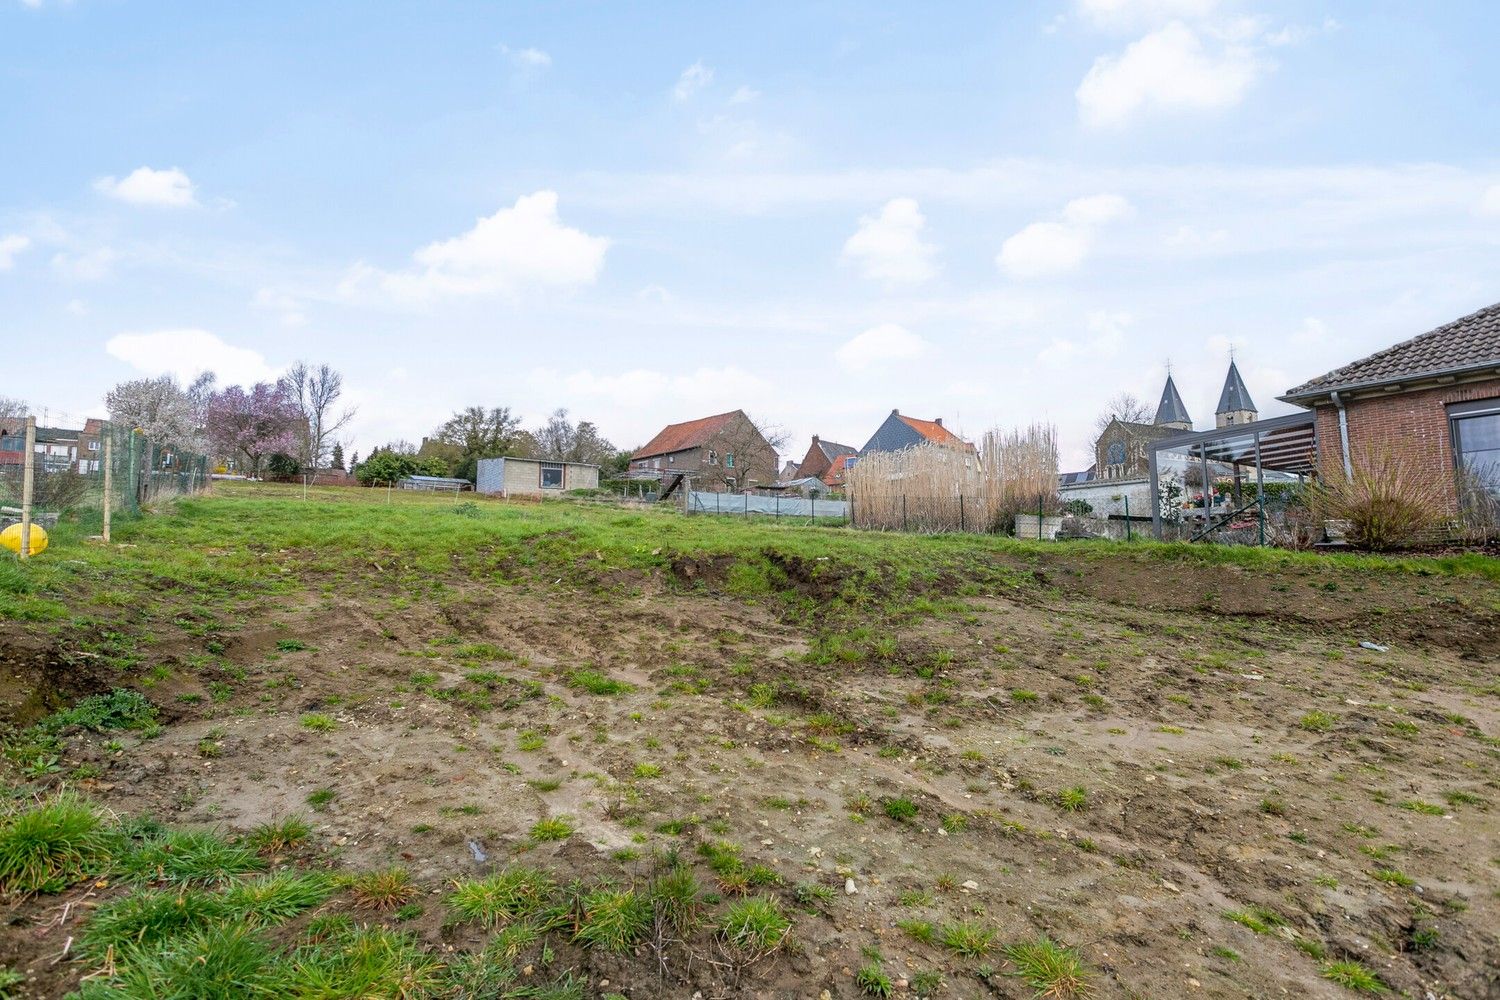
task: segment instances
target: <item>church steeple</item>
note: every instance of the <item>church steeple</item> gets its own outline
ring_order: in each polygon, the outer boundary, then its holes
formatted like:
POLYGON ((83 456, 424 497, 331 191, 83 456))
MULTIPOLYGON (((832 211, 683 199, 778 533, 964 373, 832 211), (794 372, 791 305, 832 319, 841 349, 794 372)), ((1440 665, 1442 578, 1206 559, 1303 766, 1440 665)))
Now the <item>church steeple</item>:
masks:
POLYGON ((1154 420, 1155 425, 1187 431, 1192 430, 1192 421, 1186 410, 1169 370, 1154 420))
POLYGON ((1258 418, 1258 411, 1243 381, 1232 355, 1230 364, 1216 412, 1216 428, 1253 422, 1258 418))

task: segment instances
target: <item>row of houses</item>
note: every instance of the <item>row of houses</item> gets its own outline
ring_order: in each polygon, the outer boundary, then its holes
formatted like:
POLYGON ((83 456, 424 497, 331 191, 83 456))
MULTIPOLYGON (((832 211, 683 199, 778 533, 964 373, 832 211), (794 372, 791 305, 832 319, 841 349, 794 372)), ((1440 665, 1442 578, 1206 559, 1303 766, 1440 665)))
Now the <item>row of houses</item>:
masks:
MULTIPOLYGON (((34 450, 41 469, 46 472, 74 472, 84 474, 99 471, 101 466, 103 419, 88 418, 83 428, 76 429, 42 426, 36 426, 34 450)), ((23 465, 25 457, 26 420, 22 418, 0 420, 0 465, 23 465)))
MULTIPOLYGON (((1496 304, 1303 382, 1277 397, 1301 409, 1290 415, 1263 419, 1236 363, 1231 359, 1210 430, 1197 430, 1170 372, 1151 422, 1112 419, 1094 442, 1094 463, 1087 469, 1060 475, 1059 490, 1064 498, 1118 502, 1135 494, 1134 516, 1149 515, 1158 504, 1164 462, 1174 455, 1186 463, 1202 462, 1204 483, 1225 468, 1234 479, 1252 474, 1256 482, 1351 474, 1357 457, 1395 454, 1447 486, 1453 512, 1461 506, 1456 470, 1465 470, 1500 494, 1500 304, 1496 304)), ((697 490, 794 489, 804 493, 841 492, 849 470, 865 455, 930 444, 975 453, 974 445, 944 427, 942 419, 918 419, 893 410, 860 448, 814 436, 801 460, 778 468, 776 451, 742 409, 669 425, 630 457, 628 478, 658 482, 664 494, 686 479, 697 490)))

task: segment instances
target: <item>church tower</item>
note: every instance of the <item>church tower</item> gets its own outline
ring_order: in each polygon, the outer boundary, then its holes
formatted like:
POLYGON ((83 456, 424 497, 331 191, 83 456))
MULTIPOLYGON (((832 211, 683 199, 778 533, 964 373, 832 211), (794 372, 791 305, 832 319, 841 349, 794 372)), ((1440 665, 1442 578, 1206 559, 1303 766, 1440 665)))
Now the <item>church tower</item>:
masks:
POLYGON ((1192 421, 1185 408, 1172 377, 1169 371, 1154 420, 1155 425, 1182 431, 1192 431, 1192 421))
POLYGON ((1232 357, 1216 412, 1216 427, 1221 428, 1253 422, 1258 418, 1258 411, 1241 377, 1234 360, 1232 357))

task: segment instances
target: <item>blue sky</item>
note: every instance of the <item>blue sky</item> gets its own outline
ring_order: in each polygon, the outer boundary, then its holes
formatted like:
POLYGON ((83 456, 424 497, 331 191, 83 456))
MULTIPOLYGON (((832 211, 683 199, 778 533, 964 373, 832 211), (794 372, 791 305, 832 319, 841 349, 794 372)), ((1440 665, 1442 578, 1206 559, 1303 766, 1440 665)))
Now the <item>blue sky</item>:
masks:
POLYGON ((1122 389, 1155 401, 1169 357, 1192 416, 1209 425, 1231 344, 1263 413, 1295 382, 1500 299, 1500 7, 1490 3, 1281 2, 1250 0, 1088 0, 1001 4, 135 3, 122 0, 0 0, 0 333, 7 345, 0 390, 62 415, 96 413, 109 386, 144 373, 215 368, 226 383, 266 378, 300 357, 341 367, 358 408, 351 449, 420 436, 464 404, 509 405, 534 421, 561 405, 628 447, 666 423, 739 407, 788 430, 798 457, 812 432, 860 446, 892 406, 978 434, 992 425, 1048 420, 1061 430, 1065 466, 1085 466, 1090 426, 1105 399, 1122 389))

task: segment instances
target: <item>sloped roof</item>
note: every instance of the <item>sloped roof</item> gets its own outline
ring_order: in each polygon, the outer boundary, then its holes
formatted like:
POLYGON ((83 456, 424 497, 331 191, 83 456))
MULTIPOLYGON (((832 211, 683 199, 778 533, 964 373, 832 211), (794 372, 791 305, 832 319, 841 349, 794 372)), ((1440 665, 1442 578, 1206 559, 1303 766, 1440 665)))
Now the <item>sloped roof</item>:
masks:
POLYGON ((1216 412, 1216 414, 1223 414, 1241 410, 1258 411, 1237 369, 1236 364, 1232 358, 1216 412))
POLYGON ((822 481, 833 486, 838 476, 846 470, 850 459, 855 458, 856 454, 852 453, 839 454, 833 461, 829 468, 823 475, 822 481))
POLYGON ((963 440, 936 421, 923 420, 900 414, 896 414, 900 420, 915 431, 930 443, 952 446, 966 447, 972 449, 973 445, 963 440))
POLYGON ((632 454, 632 460, 673 453, 702 446, 720 432, 736 416, 743 416, 742 409, 667 426, 645 445, 632 454))
POLYGON ((1192 424, 1192 420, 1188 414, 1170 373, 1166 381, 1154 420, 1156 425, 1177 422, 1192 424))
POLYGON ((1375 386, 1430 375, 1453 373, 1492 366, 1500 367, 1500 302, 1420 335, 1323 374, 1290 390, 1280 398, 1287 401, 1320 395, 1336 390, 1361 386, 1375 386))
POLYGON ((851 446, 832 442, 819 438, 815 443, 827 459, 833 461, 842 455, 853 454, 858 450, 851 446))

